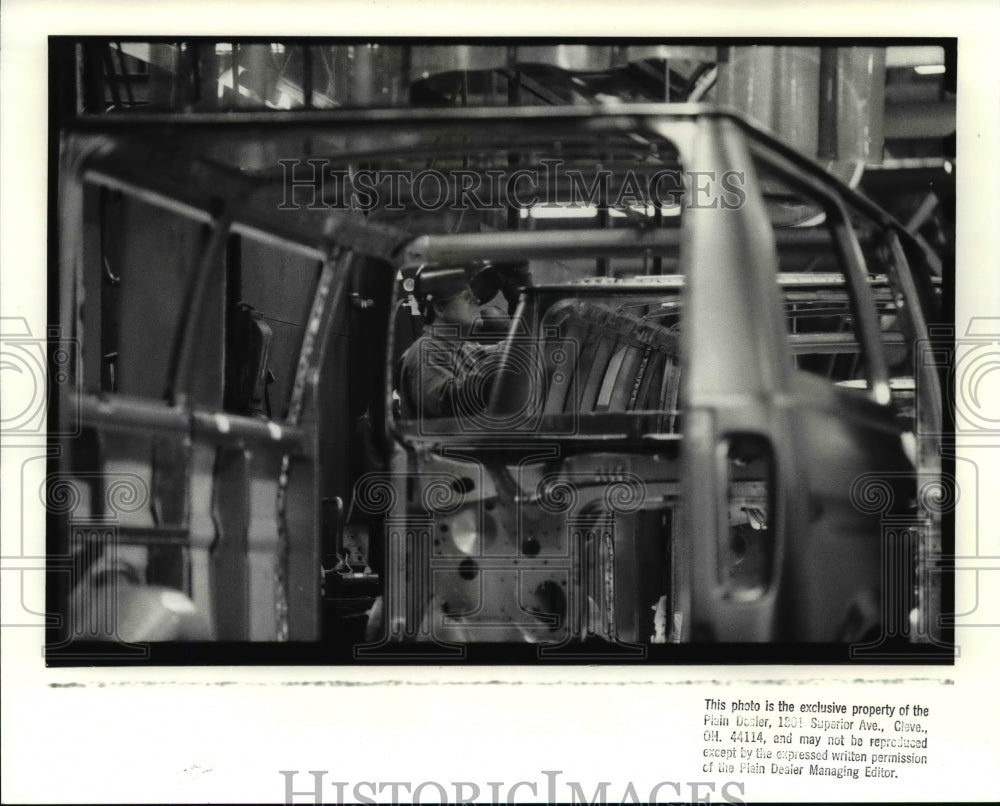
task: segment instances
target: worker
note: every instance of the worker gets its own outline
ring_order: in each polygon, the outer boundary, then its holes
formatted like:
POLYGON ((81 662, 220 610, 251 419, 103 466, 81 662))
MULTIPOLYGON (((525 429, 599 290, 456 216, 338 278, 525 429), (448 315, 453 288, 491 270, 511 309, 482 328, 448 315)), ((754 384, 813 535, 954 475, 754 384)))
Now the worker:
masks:
POLYGON ((403 419, 424 419, 474 415, 484 410, 488 403, 496 367, 490 357, 497 354, 499 344, 484 344, 474 338, 480 324, 480 305, 489 300, 478 298, 471 285, 492 297, 499 291, 495 285, 476 280, 481 271, 472 266, 424 266, 416 274, 414 291, 424 318, 423 333, 402 355, 400 377, 400 412, 403 419))

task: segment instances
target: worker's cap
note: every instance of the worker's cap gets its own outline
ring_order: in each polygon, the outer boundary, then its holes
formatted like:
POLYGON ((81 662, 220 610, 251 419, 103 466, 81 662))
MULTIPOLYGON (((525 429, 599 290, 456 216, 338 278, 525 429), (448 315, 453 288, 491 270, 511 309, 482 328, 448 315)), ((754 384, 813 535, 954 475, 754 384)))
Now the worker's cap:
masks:
POLYGON ((422 302, 431 302, 446 301, 453 298, 468 289, 481 302, 491 299, 496 293, 497 289, 492 287, 492 293, 487 296, 493 283, 483 281, 489 277, 485 272, 486 264, 466 264, 462 265, 425 265, 418 270, 415 277, 414 295, 422 302))

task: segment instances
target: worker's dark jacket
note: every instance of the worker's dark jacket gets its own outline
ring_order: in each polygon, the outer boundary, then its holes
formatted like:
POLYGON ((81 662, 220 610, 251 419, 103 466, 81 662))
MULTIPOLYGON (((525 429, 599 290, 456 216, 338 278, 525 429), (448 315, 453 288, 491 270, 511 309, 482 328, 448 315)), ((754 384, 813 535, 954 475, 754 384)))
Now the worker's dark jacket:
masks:
POLYGON ((489 379, 493 372, 485 361, 499 348, 495 345, 487 346, 460 338, 455 328, 447 326, 425 326, 422 335, 402 356, 399 393, 402 419, 452 417, 477 413, 484 408, 489 396, 489 379))

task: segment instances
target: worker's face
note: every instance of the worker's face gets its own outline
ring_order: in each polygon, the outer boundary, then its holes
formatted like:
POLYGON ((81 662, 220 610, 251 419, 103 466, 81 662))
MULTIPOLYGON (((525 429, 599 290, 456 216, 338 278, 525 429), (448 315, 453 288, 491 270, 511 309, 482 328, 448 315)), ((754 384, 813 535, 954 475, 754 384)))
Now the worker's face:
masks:
POLYGON ((436 303, 436 308, 438 320, 444 323, 458 325, 466 329, 470 327, 478 315, 479 302, 470 289, 466 288, 456 296, 444 301, 436 303))

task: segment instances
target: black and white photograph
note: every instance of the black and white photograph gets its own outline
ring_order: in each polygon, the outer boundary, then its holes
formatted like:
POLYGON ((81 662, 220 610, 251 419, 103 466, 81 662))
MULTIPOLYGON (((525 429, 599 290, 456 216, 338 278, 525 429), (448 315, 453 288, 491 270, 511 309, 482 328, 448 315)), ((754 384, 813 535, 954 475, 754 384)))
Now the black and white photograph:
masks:
POLYGON ((951 417, 944 394, 952 345, 956 41, 614 41, 113 39, 50 39, 50 99, 58 156, 50 312, 58 309, 56 435, 47 488, 50 604, 61 617, 46 655, 51 662, 220 658, 219 649, 153 647, 164 642, 221 642, 231 663, 251 641, 250 661, 625 662, 684 660, 950 660, 950 576, 941 559, 949 544, 954 485, 940 446, 951 417))
MULTIPOLYGON (((702 11, 671 22, 667 6, 581 7, 581 21, 548 4, 476 12, 471 23, 394 8, 303 4, 315 17, 260 2, 181 15, 113 11, 55 19, 11 1, 4 33, 2 404, 4 660, 29 658, 3 688, 39 694, 5 710, 5 732, 24 724, 24 750, 53 739, 67 774, 29 785, 23 772, 3 799, 68 801, 71 774, 86 780, 81 802, 221 801, 299 803, 744 802, 946 796, 963 763, 988 769, 997 704, 982 674, 998 623, 998 545, 989 514, 1000 442, 996 201, 989 194, 1000 115, 983 22, 999 18, 968 0, 950 24, 886 24, 905 9, 879 2, 870 27, 840 11, 827 26, 798 9, 786 26, 751 4, 742 28, 702 11), (84 765, 107 747, 106 773, 84 765), (128 780, 166 775, 140 792, 128 780)), ((977 772, 969 795, 987 793, 977 772)))

